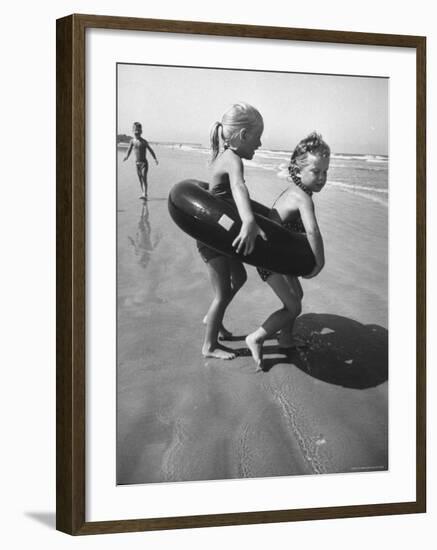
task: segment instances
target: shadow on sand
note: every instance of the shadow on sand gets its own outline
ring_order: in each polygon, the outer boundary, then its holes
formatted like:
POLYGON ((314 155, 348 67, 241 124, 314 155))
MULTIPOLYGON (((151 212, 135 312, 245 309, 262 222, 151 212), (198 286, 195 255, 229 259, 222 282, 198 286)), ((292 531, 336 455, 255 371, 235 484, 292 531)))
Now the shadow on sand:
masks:
POLYGON ((383 327, 376 325, 364 325, 356 321, 341 316, 326 314, 304 314, 296 320, 295 332, 298 337, 308 343, 308 347, 293 350, 284 356, 284 351, 276 346, 264 346, 264 371, 268 372, 277 364, 289 363, 309 375, 325 382, 349 388, 360 389, 375 387, 388 380, 388 331, 383 327), (271 353, 282 354, 281 357, 268 357, 271 353))

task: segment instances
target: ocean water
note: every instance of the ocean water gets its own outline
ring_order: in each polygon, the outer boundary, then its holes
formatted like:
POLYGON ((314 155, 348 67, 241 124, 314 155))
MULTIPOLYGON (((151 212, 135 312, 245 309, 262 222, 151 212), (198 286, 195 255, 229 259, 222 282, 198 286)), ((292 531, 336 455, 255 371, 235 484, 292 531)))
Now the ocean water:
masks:
MULTIPOLYGON (((333 153, 331 157, 327 183, 347 193, 352 193, 374 202, 388 206, 388 174, 389 158, 383 155, 337 154, 333 153)), ((247 166, 270 172, 283 179, 288 176, 287 168, 290 155, 290 151, 259 149, 252 161, 244 161, 247 166)), ((210 151, 206 148, 184 144, 172 146, 177 150, 189 153, 196 153, 207 156, 210 151)))

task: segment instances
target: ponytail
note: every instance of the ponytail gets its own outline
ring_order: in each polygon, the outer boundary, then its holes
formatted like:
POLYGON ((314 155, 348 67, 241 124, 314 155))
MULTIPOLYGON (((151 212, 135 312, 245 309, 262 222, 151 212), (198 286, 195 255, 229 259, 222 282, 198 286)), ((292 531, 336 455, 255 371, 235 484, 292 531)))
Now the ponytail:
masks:
POLYGON ((233 138, 243 129, 250 129, 260 125, 263 126, 263 120, 261 115, 256 108, 246 103, 238 103, 232 105, 225 113, 222 118, 222 122, 215 122, 211 128, 210 134, 211 156, 211 162, 214 162, 218 155, 220 150, 220 140, 222 138, 224 149, 231 148, 233 138))
POLYGON ((211 128, 210 135, 211 157, 211 163, 217 158, 219 152, 220 146, 220 134, 223 134, 221 129, 219 135, 219 128, 222 128, 222 124, 223 123, 216 121, 211 128))

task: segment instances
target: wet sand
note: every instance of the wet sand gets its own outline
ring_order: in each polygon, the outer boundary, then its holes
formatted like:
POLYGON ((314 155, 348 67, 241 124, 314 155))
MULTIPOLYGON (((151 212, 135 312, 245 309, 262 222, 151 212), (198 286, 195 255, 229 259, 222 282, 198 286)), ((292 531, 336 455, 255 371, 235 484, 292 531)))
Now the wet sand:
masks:
MULTIPOLYGON (((118 250, 117 483, 125 484, 386 470, 388 466, 387 207, 328 185, 315 200, 318 218, 324 238, 327 262, 324 271, 314 279, 302 282, 304 289, 303 313, 296 323, 296 334, 310 341, 310 348, 285 355, 278 350, 276 339, 267 342, 265 352, 267 372, 256 372, 251 356, 237 357, 233 362, 202 358, 200 351, 205 327, 201 323, 212 297, 207 272, 192 239, 178 229, 167 213, 167 198, 170 187, 186 176, 208 180, 207 157, 199 153, 154 146, 160 165, 149 164, 149 203, 138 200, 140 192, 133 161, 118 164, 118 250)), ((244 335, 254 330, 280 303, 267 285, 260 280, 254 268, 247 266, 248 280, 227 311, 224 325, 235 334, 230 346, 244 353, 244 335)), ((269 205, 286 184, 273 173, 247 167, 246 178, 252 198, 269 205)))

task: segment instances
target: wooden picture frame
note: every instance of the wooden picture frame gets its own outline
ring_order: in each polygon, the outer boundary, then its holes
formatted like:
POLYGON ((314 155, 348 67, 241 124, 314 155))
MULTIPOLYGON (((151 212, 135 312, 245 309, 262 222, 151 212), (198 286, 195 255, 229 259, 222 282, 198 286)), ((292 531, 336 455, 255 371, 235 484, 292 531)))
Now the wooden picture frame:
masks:
POLYGON ((57 462, 57 530, 76 535, 280 522, 426 512, 426 335, 425 331, 426 243, 426 43, 425 37, 241 25, 86 15, 71 15, 57 21, 57 200, 57 462), (413 49, 416 53, 416 134, 417 258, 416 267, 417 285, 416 294, 417 314, 416 337, 416 499, 408 502, 296 509, 287 509, 232 513, 90 522, 86 520, 86 498, 85 435, 87 414, 85 392, 86 357, 85 350, 86 285, 85 281, 86 235, 85 218, 86 197, 85 174, 86 158, 85 137, 86 31, 91 28, 149 32, 264 39, 403 48, 413 49))

